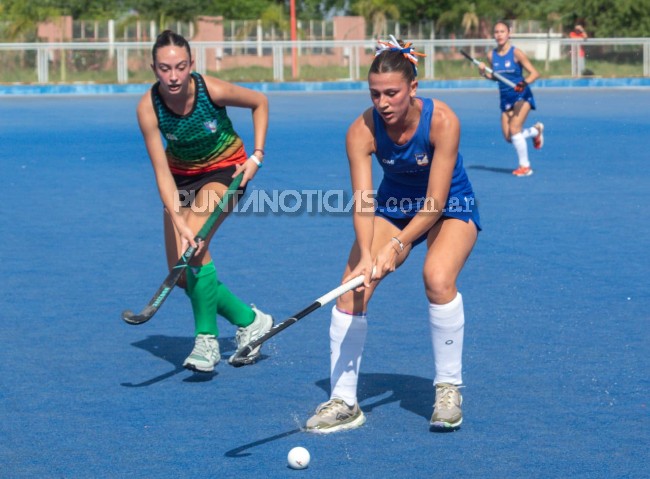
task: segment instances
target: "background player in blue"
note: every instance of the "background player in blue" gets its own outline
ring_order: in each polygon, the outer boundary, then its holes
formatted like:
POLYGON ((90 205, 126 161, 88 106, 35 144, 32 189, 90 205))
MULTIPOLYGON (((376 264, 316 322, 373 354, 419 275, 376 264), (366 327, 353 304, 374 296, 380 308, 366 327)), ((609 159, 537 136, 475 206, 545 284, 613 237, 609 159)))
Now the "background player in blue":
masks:
POLYGON ((340 297, 332 310, 330 330, 331 363, 330 374, 331 388, 330 399, 317 407, 315 414, 307 421, 306 431, 328 433, 358 427, 366 421, 357 401, 359 370, 368 327, 367 306, 380 280, 404 263, 414 245, 425 242, 428 249, 423 270, 424 284, 429 305, 428 316, 434 353, 435 403, 430 425, 435 429, 457 428, 462 422, 461 396, 464 313, 462 297, 455 283, 476 241, 480 224, 473 191, 458 151, 460 138, 459 120, 450 107, 440 101, 417 97, 416 54, 410 44, 404 45, 393 38, 390 43, 381 42, 369 71, 368 82, 373 106, 361 114, 349 127, 346 144, 355 203, 353 217, 356 239, 350 252, 343 277, 343 282, 363 274, 367 279, 363 286, 340 297), (373 202, 372 159, 373 153, 383 168, 384 175, 373 202))
MULTIPOLYGON (((515 89, 499 81, 501 120, 502 131, 505 139, 513 144, 518 158, 518 168, 512 172, 517 176, 530 176, 533 172, 528 155, 527 139, 532 138, 535 149, 541 149, 544 141, 543 133, 544 125, 539 121, 532 127, 523 129, 524 124, 531 109, 536 109, 535 101, 529 85, 535 81, 540 75, 523 51, 514 47, 510 41, 510 27, 504 22, 496 22, 493 31, 497 46, 494 50, 488 53, 488 59, 494 72, 499 73, 517 85, 515 89), (528 71, 528 76, 524 79, 523 70, 528 71)), ((494 79, 492 75, 485 70, 485 63, 480 63, 479 68, 480 74, 489 79, 494 79)))
MULTIPOLYGON (((137 108, 137 118, 154 171, 159 192, 164 208, 164 226, 167 258, 170 269, 190 244, 196 247, 194 237, 214 207, 214 195, 221 199, 234 176, 243 173, 242 189, 262 165, 268 121, 268 100, 264 94, 210 77, 204 77, 192 71, 193 63, 190 46, 182 36, 168 30, 158 36, 152 50, 153 61, 152 68, 158 81, 142 98, 137 108), (252 156, 246 154, 242 140, 235 131, 226 112, 226 106, 249 108, 252 114, 255 148, 252 156)), ((217 277, 216 269, 209 251, 210 236, 201 244, 186 270, 185 281, 179 283, 185 290, 191 301, 195 325, 195 347, 182 365, 194 371, 208 373, 213 371, 220 358, 216 318, 218 313, 238 327, 237 336, 238 349, 268 331, 272 325, 272 317, 246 304, 231 292, 217 277)), ((259 349, 242 359, 241 364, 251 364, 259 355, 259 349)), ((226 216, 225 210, 217 224, 217 228, 226 216)))

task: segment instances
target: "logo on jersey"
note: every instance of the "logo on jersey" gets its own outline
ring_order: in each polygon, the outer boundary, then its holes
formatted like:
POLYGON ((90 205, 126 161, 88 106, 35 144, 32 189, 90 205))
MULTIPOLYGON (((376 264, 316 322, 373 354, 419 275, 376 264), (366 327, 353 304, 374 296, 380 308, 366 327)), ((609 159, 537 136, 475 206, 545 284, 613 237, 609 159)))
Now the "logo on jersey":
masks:
POLYGON ((425 166, 429 164, 429 160, 427 154, 425 153, 420 153, 415 155, 415 159, 418 166, 425 166))
POLYGON ((204 122, 204 126, 208 132, 213 133, 215 133, 217 130, 217 120, 215 119, 213 120, 204 122))
POLYGON ((178 139, 174 134, 170 133, 166 133, 165 136, 166 139, 172 141, 177 141, 178 139))
POLYGON ((506 60, 505 63, 505 68, 509 69, 511 66, 511 62, 508 60, 506 60))
POLYGON ((393 165, 395 164, 395 160, 393 159, 385 159, 385 158, 381 160, 382 163, 388 165, 393 165))

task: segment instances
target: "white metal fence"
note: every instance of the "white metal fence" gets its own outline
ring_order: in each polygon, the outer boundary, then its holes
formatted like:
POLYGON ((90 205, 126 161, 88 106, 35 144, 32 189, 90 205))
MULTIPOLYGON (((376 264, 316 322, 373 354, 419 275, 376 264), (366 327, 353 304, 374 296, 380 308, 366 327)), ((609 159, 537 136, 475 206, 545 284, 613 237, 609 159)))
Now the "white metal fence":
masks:
MULTIPOLYGON (((365 70, 373 59, 375 43, 371 41, 257 41, 192 42, 195 69, 201 73, 231 74, 235 72, 242 77, 228 78, 242 81, 337 80, 358 80, 365 77, 365 70)), ((31 43, 0 43, 0 83, 63 83, 86 82, 113 83, 135 83, 151 81, 151 42, 122 42, 109 42, 31 43)), ((609 65, 607 76, 650 76, 650 38, 591 39, 585 42, 563 38, 513 38, 513 44, 525 51, 545 76, 576 77, 584 73, 579 71, 579 50, 584 47, 586 54, 586 69, 595 69, 593 65, 609 65)), ((420 79, 431 79, 475 76, 475 72, 459 53, 462 48, 480 58, 486 58, 486 53, 494 47, 494 41, 476 39, 442 40, 419 40, 417 48, 427 55, 419 64, 420 79)))

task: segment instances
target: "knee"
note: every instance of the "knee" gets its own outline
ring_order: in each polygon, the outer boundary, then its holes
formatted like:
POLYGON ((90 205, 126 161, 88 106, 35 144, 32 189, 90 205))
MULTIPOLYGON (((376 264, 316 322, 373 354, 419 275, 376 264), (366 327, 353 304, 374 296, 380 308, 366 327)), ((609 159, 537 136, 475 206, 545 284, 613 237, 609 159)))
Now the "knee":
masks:
POLYGON ((510 127, 509 132, 509 136, 511 142, 512 137, 520 133, 521 133, 521 127, 510 127))
POLYGON ((358 293, 350 291, 337 298, 336 304, 337 310, 350 314, 361 314, 366 312, 370 296, 365 290, 362 293, 358 293))
POLYGON ((430 303, 437 304, 445 304, 453 300, 457 291, 454 279, 448 274, 442 271, 431 268, 432 269, 424 270, 423 277, 426 295, 430 303))

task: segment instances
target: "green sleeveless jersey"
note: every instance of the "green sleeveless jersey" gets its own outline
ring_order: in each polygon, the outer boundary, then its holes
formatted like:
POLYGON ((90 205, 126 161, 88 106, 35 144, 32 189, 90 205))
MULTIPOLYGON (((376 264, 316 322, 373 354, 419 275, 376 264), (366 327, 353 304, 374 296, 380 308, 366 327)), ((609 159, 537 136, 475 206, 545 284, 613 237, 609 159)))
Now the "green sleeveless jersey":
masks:
POLYGON ((188 175, 204 173, 221 167, 240 163, 246 160, 246 156, 241 138, 235 131, 224 107, 214 104, 209 95, 204 78, 194 71, 191 75, 195 83, 195 96, 192 111, 186 115, 179 115, 172 111, 165 103, 159 92, 159 81, 151 89, 152 100, 158 120, 159 128, 166 142, 166 153, 170 168, 173 174, 188 175))

